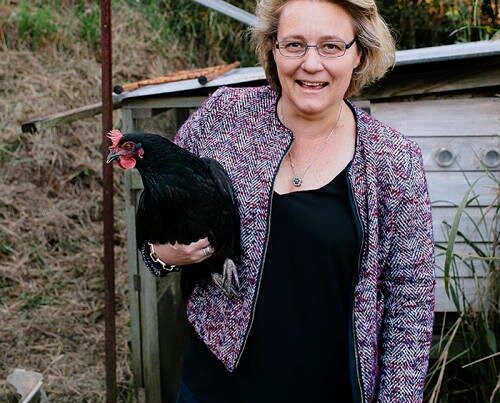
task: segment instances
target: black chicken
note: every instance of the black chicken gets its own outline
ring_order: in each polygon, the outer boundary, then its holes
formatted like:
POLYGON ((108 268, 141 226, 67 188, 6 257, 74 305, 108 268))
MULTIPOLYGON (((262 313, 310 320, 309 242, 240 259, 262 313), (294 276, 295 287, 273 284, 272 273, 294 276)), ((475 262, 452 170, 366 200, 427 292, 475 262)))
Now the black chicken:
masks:
POLYGON ((184 295, 189 294, 195 283, 211 280, 229 296, 237 296, 239 285, 235 263, 239 261, 240 249, 240 222, 234 194, 228 177, 224 169, 217 161, 207 158, 201 158, 181 148, 164 137, 156 134, 142 133, 133 133, 123 134, 117 130, 112 130, 108 135, 112 143, 106 162, 117 160, 119 166, 124 169, 137 168, 141 176, 144 188, 140 198, 136 218, 136 235, 138 249, 148 243, 175 243, 188 244, 207 236, 215 254, 202 262, 183 268, 181 282, 184 295))

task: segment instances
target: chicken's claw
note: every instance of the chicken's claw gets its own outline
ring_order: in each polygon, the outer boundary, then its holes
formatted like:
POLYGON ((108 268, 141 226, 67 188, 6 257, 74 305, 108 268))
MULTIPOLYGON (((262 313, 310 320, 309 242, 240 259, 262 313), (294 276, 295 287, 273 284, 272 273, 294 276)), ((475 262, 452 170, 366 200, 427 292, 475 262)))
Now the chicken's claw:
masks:
POLYGON ((216 286, 222 290, 227 297, 233 298, 239 295, 240 285, 237 270, 235 263, 230 259, 226 259, 223 265, 223 271, 222 275, 218 273, 212 273, 212 279, 216 286))

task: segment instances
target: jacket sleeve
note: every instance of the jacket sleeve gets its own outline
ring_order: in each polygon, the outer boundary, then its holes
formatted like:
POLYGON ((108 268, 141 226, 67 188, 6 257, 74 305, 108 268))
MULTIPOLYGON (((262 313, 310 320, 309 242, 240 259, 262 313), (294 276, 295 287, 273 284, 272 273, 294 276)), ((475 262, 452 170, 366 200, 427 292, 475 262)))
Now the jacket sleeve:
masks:
POLYGON ((434 249, 431 208, 420 148, 411 141, 410 148, 410 167, 405 187, 405 192, 393 216, 394 233, 388 258, 382 274, 381 290, 385 300, 382 324, 380 360, 381 370, 380 387, 377 401, 381 403, 398 402, 422 402, 432 336, 435 300, 434 249))
POLYGON ((179 130, 174 138, 174 142, 181 147, 199 156, 200 150, 199 145, 205 135, 209 133, 211 128, 216 122, 218 115, 223 112, 224 107, 222 102, 223 94, 227 91, 227 87, 220 87, 210 96, 204 102, 186 121, 179 130))
MULTIPOLYGON (((179 130, 174 138, 174 142, 181 147, 195 154, 199 155, 199 142, 202 141, 204 135, 209 132, 209 128, 213 121, 213 112, 219 108, 218 101, 225 88, 221 87, 210 96, 205 101, 186 121, 179 130)), ((171 272, 163 268, 161 264, 152 260, 149 253, 149 246, 146 244, 138 246, 141 255, 145 265, 154 276, 162 277, 171 272)))

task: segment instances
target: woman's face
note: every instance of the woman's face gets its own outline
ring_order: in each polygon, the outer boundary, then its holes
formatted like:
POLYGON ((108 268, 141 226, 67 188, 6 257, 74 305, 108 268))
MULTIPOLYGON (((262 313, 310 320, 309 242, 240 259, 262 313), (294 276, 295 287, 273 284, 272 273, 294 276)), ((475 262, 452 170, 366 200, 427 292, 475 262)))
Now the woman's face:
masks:
MULTIPOLYGON (((327 116, 343 98, 350 83, 353 69, 359 64, 361 55, 358 46, 354 43, 343 56, 335 58, 327 58, 319 56, 315 48, 308 48, 307 52, 302 58, 286 58, 279 53, 278 49, 274 49, 274 57, 282 90, 282 100, 288 111, 309 118, 327 116)), ((326 1, 292 0, 284 6, 280 17, 277 38, 279 42, 291 40, 298 40, 313 45, 326 40, 340 40, 349 44, 354 38, 354 30, 350 15, 341 7, 326 1)))

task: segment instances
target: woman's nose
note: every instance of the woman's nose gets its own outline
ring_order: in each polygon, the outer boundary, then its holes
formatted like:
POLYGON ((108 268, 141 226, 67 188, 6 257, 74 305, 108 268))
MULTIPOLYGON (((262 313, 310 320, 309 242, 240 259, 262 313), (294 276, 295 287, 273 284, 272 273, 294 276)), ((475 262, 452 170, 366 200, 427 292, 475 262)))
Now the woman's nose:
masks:
POLYGON ((317 48, 310 47, 306 53, 303 57, 302 65, 301 65, 304 70, 311 72, 322 70, 324 67, 323 65, 321 56, 317 53, 317 48))

